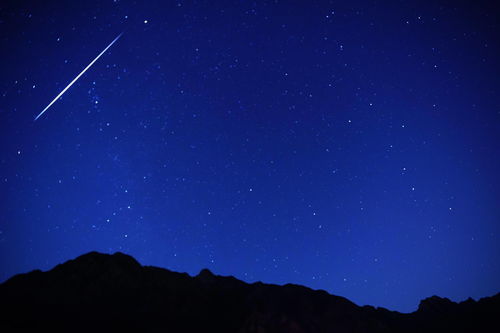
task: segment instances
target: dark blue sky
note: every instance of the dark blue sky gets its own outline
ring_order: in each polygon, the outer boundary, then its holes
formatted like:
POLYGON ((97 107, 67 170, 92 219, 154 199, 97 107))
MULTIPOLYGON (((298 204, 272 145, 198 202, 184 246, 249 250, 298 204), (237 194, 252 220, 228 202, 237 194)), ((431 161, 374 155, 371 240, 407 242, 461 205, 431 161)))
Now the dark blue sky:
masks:
POLYGON ((407 312, 415 310, 420 299, 435 294, 457 300, 491 295, 500 289, 500 132, 499 13, 491 1, 216 1, 3 1, 0 8, 0 280, 37 268, 46 269, 90 250, 128 253, 143 263, 195 274, 205 266, 217 274, 234 276, 247 282, 297 283, 346 297, 359 304, 370 304, 407 312), (124 35, 35 123, 35 116, 122 31, 124 35))

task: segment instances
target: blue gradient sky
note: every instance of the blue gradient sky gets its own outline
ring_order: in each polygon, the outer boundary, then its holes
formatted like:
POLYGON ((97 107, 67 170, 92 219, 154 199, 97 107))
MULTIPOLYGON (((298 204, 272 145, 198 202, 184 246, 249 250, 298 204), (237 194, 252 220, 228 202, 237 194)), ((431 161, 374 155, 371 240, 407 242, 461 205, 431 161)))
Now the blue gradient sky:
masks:
POLYGON ((247 282, 297 283, 347 297, 359 305, 369 304, 406 312, 415 310, 420 299, 436 294, 456 301, 492 295, 500 289, 500 176, 499 11, 483 1, 227 1, 81 1, 3 1, 0 10, 0 280, 37 268, 46 269, 88 251, 126 252, 143 263, 195 274, 205 266, 217 274, 234 276, 247 282), (36 123, 32 119, 122 31, 123 35, 36 123))

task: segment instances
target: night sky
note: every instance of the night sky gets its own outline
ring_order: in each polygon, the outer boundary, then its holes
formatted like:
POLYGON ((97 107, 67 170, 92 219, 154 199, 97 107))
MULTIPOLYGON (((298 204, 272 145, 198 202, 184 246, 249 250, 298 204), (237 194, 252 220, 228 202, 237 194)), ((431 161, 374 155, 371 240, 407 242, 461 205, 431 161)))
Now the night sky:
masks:
POLYGON ((196 275, 205 266, 218 275, 232 275, 247 282, 296 283, 348 298, 359 305, 369 304, 405 312, 415 311, 421 299, 436 294, 456 301, 492 295, 500 290, 500 15, 493 1, 107 1, 1 1, 0 15, 0 280, 38 268, 45 269, 90 251, 129 253, 142 263, 196 275), (33 119, 102 51, 123 31, 121 38, 37 120, 33 119))

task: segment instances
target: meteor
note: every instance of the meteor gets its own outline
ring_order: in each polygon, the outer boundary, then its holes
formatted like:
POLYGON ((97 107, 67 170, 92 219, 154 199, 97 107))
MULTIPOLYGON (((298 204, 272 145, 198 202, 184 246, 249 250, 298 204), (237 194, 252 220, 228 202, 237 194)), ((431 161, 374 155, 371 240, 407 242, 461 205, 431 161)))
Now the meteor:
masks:
POLYGON ((121 37, 123 33, 121 33, 89 64, 86 68, 68 84, 40 113, 35 117, 34 122, 53 105, 70 87, 88 70, 105 52, 121 37))

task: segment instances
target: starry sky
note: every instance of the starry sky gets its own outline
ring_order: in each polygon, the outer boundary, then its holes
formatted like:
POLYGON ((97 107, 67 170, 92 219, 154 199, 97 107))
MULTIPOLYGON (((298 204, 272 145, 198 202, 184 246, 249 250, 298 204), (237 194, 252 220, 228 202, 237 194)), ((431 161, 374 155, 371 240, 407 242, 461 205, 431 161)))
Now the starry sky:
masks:
POLYGON ((122 251, 144 263, 196 275, 204 266, 221 275, 232 275, 247 282, 296 283, 349 298, 359 305, 370 304, 404 312, 415 311, 421 299, 436 294, 456 301, 492 295, 500 290, 500 133, 499 12, 492 1, 109 1, 1 1, 0 11, 0 281, 35 268, 45 269, 92 250, 110 253, 122 251), (35 122, 34 118, 121 32, 121 38, 58 100, 35 122))

